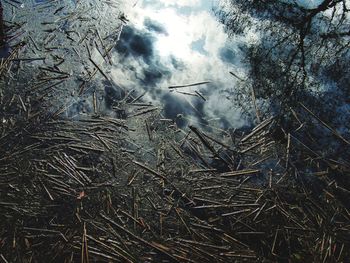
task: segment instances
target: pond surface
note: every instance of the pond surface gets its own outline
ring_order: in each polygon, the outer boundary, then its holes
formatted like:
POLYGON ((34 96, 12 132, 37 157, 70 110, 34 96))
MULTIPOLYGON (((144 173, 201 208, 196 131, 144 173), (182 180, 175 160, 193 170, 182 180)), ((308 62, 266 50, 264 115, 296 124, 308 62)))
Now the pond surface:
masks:
POLYGON ((229 73, 233 72, 243 80, 245 73, 245 69, 242 65, 243 54, 240 48, 246 41, 256 41, 254 34, 230 40, 215 16, 214 10, 218 8, 218 1, 200 0, 191 1, 147 0, 140 0, 124 4, 125 15, 128 21, 122 32, 121 37, 116 49, 118 53, 112 73, 115 80, 123 86, 146 93, 145 98, 155 103, 161 103, 164 107, 164 112, 166 117, 178 120, 180 124, 199 122, 205 125, 215 124, 225 128, 230 127, 241 127, 246 122, 242 118, 240 109, 235 106, 230 98, 236 92, 235 87, 239 79, 229 73), (178 86, 193 84, 202 83, 203 84, 178 88, 178 86))
MULTIPOLYGON (((24 40, 26 46, 21 49, 20 69, 16 83, 11 84, 24 92, 37 93, 37 88, 28 90, 28 79, 44 80, 50 92, 44 99, 44 106, 52 107, 51 112, 57 111, 69 118, 91 113, 95 114, 101 112, 114 115, 112 104, 126 93, 133 91, 136 97, 142 95, 143 102, 162 107, 164 116, 177 121, 178 125, 197 124, 204 127, 237 128, 247 125, 247 120, 242 117, 241 109, 231 99, 237 94, 239 83, 244 80, 247 69, 242 62, 244 57, 242 49, 247 43, 259 40, 254 33, 229 38, 223 27, 215 16, 219 1, 200 0, 188 1, 157 0, 113 1, 102 2, 94 1, 61 1, 27 0, 20 2, 5 2, 4 18, 11 27, 12 38, 8 45, 13 46, 24 40), (112 52, 106 58, 106 50, 111 48, 112 52), (99 64, 99 71, 94 67, 99 64)), ((40 84, 29 81, 35 86, 40 84)))

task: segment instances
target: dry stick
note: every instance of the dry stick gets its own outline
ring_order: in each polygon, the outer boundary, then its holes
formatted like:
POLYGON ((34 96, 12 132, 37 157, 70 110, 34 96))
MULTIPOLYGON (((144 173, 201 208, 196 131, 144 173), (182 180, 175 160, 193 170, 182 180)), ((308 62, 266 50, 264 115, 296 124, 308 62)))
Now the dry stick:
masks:
POLYGON ((230 71, 229 73, 236 78, 241 81, 246 81, 234 73, 230 71))
POLYGON ((179 211, 180 210, 179 208, 175 208, 174 210, 179 218, 180 218, 180 220, 185 227, 189 234, 192 236, 192 232, 189 227, 184 220, 181 215, 179 211))
POLYGON ((88 238, 100 245, 106 249, 107 249, 118 255, 124 259, 127 261, 125 262, 131 263, 136 262, 134 258, 127 252, 123 250, 123 249, 118 246, 117 245, 118 250, 116 250, 115 243, 113 247, 111 247, 96 239, 89 235, 86 235, 87 237, 88 238), (119 250, 121 251, 118 251, 119 250), (129 257, 131 258, 128 258, 129 257))
POLYGON ((28 35, 28 37, 32 42, 35 48, 39 51, 40 51, 40 50, 37 44, 31 36, 32 35, 28 35))
MULTIPOLYGON (((36 99, 39 100, 39 101, 47 96, 50 91, 49 90, 57 86, 58 86, 66 81, 66 79, 62 79, 64 80, 61 80, 48 86, 41 90, 41 94, 42 93, 45 91, 48 91, 41 96, 36 99)), ((37 87, 31 89, 30 92, 32 92, 37 89, 40 88, 41 88, 41 86, 37 86, 37 87)), ((44 84, 46 84, 45 82, 44 84)))
POLYGON ((189 140, 188 145, 189 147, 196 155, 203 163, 203 165, 204 163, 206 167, 210 167, 209 163, 204 159, 195 146, 193 146, 193 145, 189 140))
POLYGON ((39 180, 42 185, 44 189, 48 195, 51 201, 54 201, 54 199, 49 191, 45 185, 42 181, 43 180, 39 180))
POLYGON ((217 155, 217 153, 214 147, 207 141, 199 130, 195 127, 191 125, 188 127, 192 130, 191 131, 195 133, 201 141, 205 147, 209 149, 214 155, 217 155))
POLYGON ((164 215, 161 211, 159 214, 159 234, 161 238, 163 235, 163 217, 164 215))
POLYGON ((136 172, 135 173, 130 180, 127 185, 128 186, 130 186, 132 184, 136 177, 136 176, 140 173, 136 172))
POLYGON ((109 260, 107 261, 109 262, 117 262, 117 258, 104 254, 103 253, 91 250, 90 252, 91 254, 96 255, 102 257, 109 260))
POLYGON ((4 254, 0 254, 0 257, 5 263, 9 263, 3 255, 4 254))
POLYGON ((25 112, 27 111, 27 109, 20 95, 18 95, 18 97, 20 101, 22 107, 25 112))
POLYGON ((205 101, 207 100, 202 94, 197 91, 195 91, 196 94, 205 101))
POLYGON ((203 209, 220 208, 227 208, 244 207, 256 207, 260 205, 253 203, 251 204, 235 204, 229 205, 231 204, 225 205, 227 204, 217 205, 206 205, 196 206, 192 208, 194 209, 203 209))
POLYGON ((310 148, 297 138, 292 135, 290 135, 291 137, 292 138, 302 145, 302 146, 308 150, 312 153, 317 157, 321 159, 323 159, 323 157, 322 157, 317 153, 310 148))
POLYGON ((79 176, 80 178, 89 183, 92 183, 92 180, 83 173, 85 172, 77 171, 76 160, 72 160, 72 158, 71 158, 64 153, 63 152, 64 157, 67 162, 65 164, 70 170, 73 173, 79 176))
POLYGON ((141 221, 136 218, 128 213, 122 210, 119 210, 118 208, 118 212, 122 213, 122 214, 131 219, 134 223, 134 231, 136 231, 136 224, 137 224, 142 227, 146 229, 147 227, 147 226, 142 224, 141 221))
MULTIPOLYGON (((193 256, 195 252, 196 254, 197 252, 197 259, 198 257, 202 258, 202 261, 200 261, 201 263, 204 262, 215 262, 217 258, 212 254, 209 252, 205 250, 204 250, 198 246, 194 246, 189 244, 185 244, 182 242, 175 241, 175 243, 179 245, 180 247, 184 247, 187 248, 185 255, 189 255, 193 256), (206 261, 203 261, 203 259, 206 259, 206 261)), ((187 262, 198 263, 198 261, 193 261, 187 258, 185 258, 184 262, 187 262)), ((183 257, 180 258, 183 259, 183 257)), ((203 238, 202 236, 201 238, 203 238)))
POLYGON ((110 57, 110 53, 116 45, 117 44, 114 44, 112 45, 107 49, 103 55, 103 58, 107 57, 106 56, 110 57))
POLYGON ((91 81, 98 71, 98 68, 95 68, 94 70, 86 81, 84 80, 80 86, 79 87, 79 92, 78 94, 80 97, 83 93, 87 84, 87 83, 91 81))
POLYGON ((144 244, 150 247, 167 256, 176 262, 179 262, 178 259, 169 253, 164 249, 158 246, 153 243, 150 243, 147 241, 138 236, 137 236, 125 228, 114 221, 108 217, 101 213, 100 212, 100 216, 111 224, 135 239, 144 244))
POLYGON ((37 61, 42 60, 42 61, 46 59, 46 57, 39 57, 37 58, 15 58, 10 60, 13 61, 17 61, 15 62, 20 61, 30 61, 28 62, 33 61, 37 61))
POLYGON ((176 93, 183 94, 183 95, 187 95, 197 97, 199 96, 195 93, 186 92, 176 91, 176 93))
POLYGON ((186 87, 189 87, 201 85, 211 83, 210 81, 203 81, 205 82, 200 82, 191 84, 181 85, 170 86, 167 88, 171 89, 174 89, 186 87))
POLYGON ((66 75, 70 75, 70 73, 65 72, 58 70, 47 67, 39 67, 40 70, 45 71, 51 72, 54 73, 66 75))
MULTIPOLYGON (((109 64, 112 65, 112 63, 110 55, 107 51, 106 46, 105 46, 100 34, 98 29, 96 27, 96 32, 99 39, 101 43, 104 53, 108 59, 109 64)), ((102 56, 103 58, 103 53, 102 56)))
POLYGON ((106 141, 101 138, 97 133, 94 133, 95 135, 102 144, 109 150, 111 150, 110 146, 108 145, 106 141))
POLYGON ((105 78, 111 85, 112 83, 108 77, 102 70, 99 65, 97 65, 92 58, 89 58, 89 59, 92 63, 98 70, 105 78))
POLYGON ((259 146, 264 144, 264 142, 256 142, 258 143, 254 144, 247 148, 238 152, 242 153, 240 154, 243 154, 252 150, 259 146))
POLYGON ((133 163, 137 165, 146 170, 157 177, 165 181, 168 181, 166 177, 157 172, 141 163, 137 162, 138 161, 133 161, 133 163))
POLYGON ((81 58, 80 54, 76 48, 76 47, 71 48, 73 49, 73 50, 77 55, 80 59, 81 59, 81 58))
POLYGON ((130 114, 129 117, 134 117, 145 114, 155 111, 159 109, 159 107, 153 107, 155 108, 147 109, 139 112, 133 113, 135 114, 130 114))
POLYGON ((81 262, 84 263, 89 263, 89 258, 88 247, 86 235, 86 224, 84 223, 83 233, 82 242, 81 258, 81 262))
POLYGON ((218 144, 224 147, 225 148, 230 149, 232 148, 228 145, 210 136, 205 133, 202 133, 202 135, 218 144))
POLYGON ((222 255, 227 257, 238 258, 242 258, 246 260, 249 259, 255 259, 258 257, 254 255, 250 255, 236 254, 232 254, 232 252, 227 252, 229 253, 223 253, 222 255))
MULTIPOLYGON (((133 95, 132 95, 135 91, 135 89, 130 89, 132 90, 129 90, 127 94, 125 94, 124 98, 121 101, 121 103, 128 103, 129 98, 130 99, 134 99, 133 95)), ((151 102, 150 104, 143 105, 139 105, 142 106, 151 105, 151 102)), ((126 93, 125 91, 127 90, 124 89, 124 93, 126 93)))
MULTIPOLYGON (((86 185, 68 170, 66 170, 60 167, 52 165, 53 164, 49 164, 51 167, 57 171, 66 175, 69 177, 70 176, 79 184, 83 187, 86 185)), ((62 163, 61 164, 62 166, 62 163)))
POLYGON ((291 139, 291 135, 292 134, 288 133, 288 140, 287 144, 286 159, 286 170, 288 169, 289 161, 290 153, 291 139))
POLYGON ((220 205, 224 205, 223 203, 215 200, 205 199, 207 198, 196 197, 195 195, 194 200, 196 200, 207 203, 215 204, 220 205))
POLYGON ((293 109, 293 108, 290 107, 290 109, 292 113, 292 114, 299 124, 300 125, 302 125, 303 124, 299 118, 297 114, 293 109))
MULTIPOLYGON (((135 217, 136 221, 138 217, 137 213, 138 215, 137 206, 137 191, 134 186, 133 188, 132 186, 132 199, 133 203, 132 210, 132 215, 134 219, 135 217)), ((136 222, 134 222, 134 229, 136 232, 136 222)))
POLYGON ((150 141, 152 141, 152 132, 147 121, 148 120, 145 120, 146 128, 148 136, 150 141))
POLYGON ((223 177, 242 176, 240 175, 252 175, 260 173, 260 170, 254 170, 248 169, 246 170, 242 170, 229 172, 220 174, 223 177))
MULTIPOLYGON (((189 170, 189 174, 194 173, 213 173, 217 172, 217 169, 213 168, 211 169, 195 169, 189 170)), ((194 188, 197 189, 202 189, 200 190, 209 189, 213 189, 211 188, 216 187, 220 188, 223 186, 221 185, 217 186, 212 186, 208 187, 194 188)))
POLYGON ((257 126, 253 129, 254 130, 240 141, 243 142, 244 142, 248 140, 260 131, 262 130, 270 124, 274 118, 275 117, 272 117, 262 122, 257 126))
MULTIPOLYGON (((191 223, 192 226, 195 227, 202 229, 209 230, 215 233, 224 234, 225 232, 224 230, 217 228, 211 225, 203 225, 195 223, 191 223)), ((194 232, 193 229, 192 231, 194 232)))
POLYGON ((11 62, 13 58, 18 57, 18 52, 19 54, 20 47, 16 47, 16 49, 12 51, 12 52, 9 57, 8 57, 5 59, 1 59, 2 63, 1 62, 0 73, 0 77, 4 72, 9 70, 11 66, 11 65, 10 61, 11 62))
POLYGON ((256 113, 257 119, 259 123, 261 122, 260 113, 260 112, 257 106, 256 101, 256 97, 254 88, 252 85, 252 97, 254 106, 256 113))
POLYGON ((128 105, 133 106, 146 107, 150 107, 155 106, 153 104, 145 103, 128 103, 128 105))
POLYGON ((344 248, 344 243, 343 243, 340 251, 338 256, 337 261, 339 261, 344 248))
POLYGON ((279 228, 280 227, 278 227, 275 234, 273 245, 271 251, 272 255, 276 255, 275 252, 274 252, 277 239, 279 228))
POLYGON ((143 164, 133 160, 132 162, 137 165, 146 170, 157 177, 163 180, 174 188, 181 196, 181 198, 185 198, 189 203, 194 204, 194 201, 190 199, 190 198, 186 196, 186 194, 181 191, 170 181, 166 178, 166 177, 150 168, 143 164))
POLYGON ((203 247, 211 248, 221 250, 228 250, 231 248, 228 246, 220 246, 208 244, 200 242, 189 240, 179 238, 178 240, 182 242, 195 245, 203 247))
POLYGON ((350 141, 347 140, 333 128, 323 121, 317 116, 309 109, 303 104, 300 102, 299 104, 311 115, 317 120, 324 126, 329 130, 337 137, 347 144, 350 145, 350 141))
POLYGON ((243 213, 248 212, 252 211, 250 210, 252 209, 242 209, 244 210, 240 210, 232 212, 221 214, 222 217, 230 216, 243 213))
POLYGON ((36 231, 40 232, 56 234, 60 236, 67 242, 68 242, 68 239, 67 238, 62 232, 54 230, 47 229, 43 229, 30 227, 23 227, 23 230, 32 231, 36 231))
POLYGON ((93 99, 94 113, 97 114, 97 104, 96 91, 94 91, 93 94, 93 99))
POLYGON ((79 45, 85 40, 89 33, 89 30, 87 30, 83 36, 79 41, 78 43, 79 45))

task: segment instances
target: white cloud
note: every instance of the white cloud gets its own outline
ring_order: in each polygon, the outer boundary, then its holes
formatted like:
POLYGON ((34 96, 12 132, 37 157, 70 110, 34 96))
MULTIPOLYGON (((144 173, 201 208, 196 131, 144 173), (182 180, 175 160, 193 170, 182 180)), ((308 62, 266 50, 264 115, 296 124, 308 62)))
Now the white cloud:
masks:
MULTIPOLYGON (((198 10, 185 15, 177 11, 179 6, 185 6, 189 7, 197 5, 207 6, 202 1, 178 1, 160 0, 153 1, 151 5, 147 5, 146 1, 140 1, 138 5, 128 7, 126 13, 130 21, 130 25, 142 31, 146 31, 143 21, 147 18, 160 24, 166 29, 167 34, 159 34, 150 32, 156 39, 154 43, 155 52, 158 56, 159 63, 166 66, 171 71, 171 75, 163 78, 156 86, 152 87, 146 98, 158 104, 161 98, 154 95, 169 94, 168 86, 186 84, 203 81, 209 81, 213 84, 186 88, 181 91, 193 93, 198 90, 208 94, 202 110, 206 119, 219 118, 225 117, 233 127, 240 127, 245 124, 237 107, 224 95, 226 90, 234 91, 235 79, 228 73, 232 70, 244 78, 245 69, 241 63, 241 52, 237 45, 246 41, 257 40, 258 36, 251 32, 245 37, 239 37, 230 42, 222 26, 208 10, 198 10), (235 56, 235 60, 229 63, 220 57, 220 50, 229 47, 235 56), (172 56, 185 65, 184 69, 177 70, 171 66, 169 62, 172 56), (191 47, 193 43, 203 39, 203 48, 205 54, 199 52, 191 47)), ((145 62, 129 57, 126 61, 120 62, 117 57, 116 65, 120 65, 111 71, 115 80, 129 89, 137 89, 140 93, 144 92, 144 87, 135 82, 135 77, 142 78, 144 69, 149 67, 145 62), (128 66, 132 66, 133 70, 128 70, 128 66)), ((171 94, 184 101, 188 101, 194 104, 196 100, 201 99, 186 95, 174 93, 171 94)))
POLYGON ((165 6, 170 6, 187 7, 191 7, 199 5, 200 1, 201 0, 158 0, 165 6))

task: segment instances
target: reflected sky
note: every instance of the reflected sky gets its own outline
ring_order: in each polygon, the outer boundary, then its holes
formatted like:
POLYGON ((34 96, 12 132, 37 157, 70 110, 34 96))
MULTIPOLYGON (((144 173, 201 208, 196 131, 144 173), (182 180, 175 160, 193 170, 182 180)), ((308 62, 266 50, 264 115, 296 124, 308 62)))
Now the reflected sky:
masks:
POLYGON ((112 75, 117 83, 130 89, 134 89, 141 93, 146 91, 145 99, 163 106, 166 117, 176 119, 183 116, 181 123, 194 122, 201 122, 207 124, 218 124, 225 128, 230 127, 240 127, 245 124, 240 111, 232 102, 229 97, 235 93, 235 86, 238 80, 230 75, 230 70, 244 79, 245 69, 242 65, 243 53, 241 49, 246 42, 258 41, 257 36, 249 33, 245 36, 230 40, 226 34, 223 27, 216 19, 213 10, 217 1, 203 0, 188 1, 184 0, 135 0, 135 2, 124 3, 124 12, 129 21, 124 28, 116 49, 115 66, 112 71, 112 75), (169 86, 192 84, 199 82, 211 82, 203 85, 169 90, 169 86))

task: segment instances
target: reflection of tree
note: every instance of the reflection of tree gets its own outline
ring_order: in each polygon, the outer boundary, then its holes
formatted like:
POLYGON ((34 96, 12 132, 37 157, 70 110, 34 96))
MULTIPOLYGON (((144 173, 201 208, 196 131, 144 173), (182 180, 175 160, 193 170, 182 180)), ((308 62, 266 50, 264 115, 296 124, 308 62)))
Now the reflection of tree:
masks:
POLYGON ((298 3, 302 1, 290 0, 227 0, 216 14, 225 25, 230 34, 243 34, 250 30, 254 30, 259 36, 259 43, 250 45, 246 50, 247 58, 246 62, 250 69, 248 79, 242 86, 249 89, 254 88, 257 99, 269 99, 274 102, 273 109, 284 110, 294 105, 308 93, 317 92, 321 88, 328 88, 332 83, 333 89, 344 96, 349 97, 350 93, 347 86, 350 78, 348 67, 350 60, 349 52, 350 40, 349 1, 343 0, 325 0, 313 8, 307 8, 298 3))

